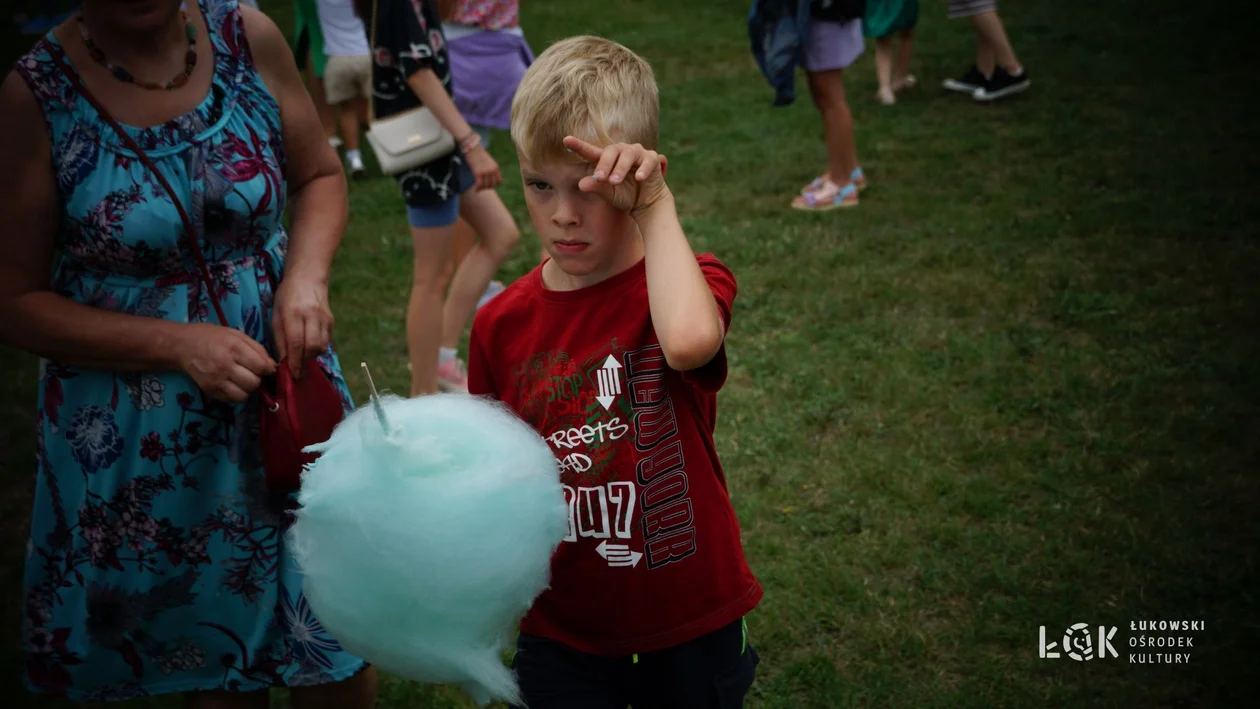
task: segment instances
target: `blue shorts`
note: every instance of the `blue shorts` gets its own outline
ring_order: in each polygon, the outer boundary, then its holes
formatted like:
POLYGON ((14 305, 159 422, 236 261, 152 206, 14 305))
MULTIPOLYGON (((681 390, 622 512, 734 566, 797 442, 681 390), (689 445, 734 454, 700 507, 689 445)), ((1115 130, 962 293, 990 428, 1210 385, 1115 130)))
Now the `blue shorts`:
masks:
POLYGON ((439 205, 422 207, 407 205, 407 213, 409 225, 416 228, 432 228, 450 226, 457 221, 459 214, 460 195, 455 194, 439 205))
MULTIPOLYGON (((418 228, 431 228, 447 226, 455 223, 459 215, 460 195, 453 195, 440 205, 423 207, 407 206, 407 213, 410 226, 418 228)), ((465 158, 459 168, 462 184, 475 186, 476 180, 469 167, 465 158)), ((488 148, 490 141, 490 129, 484 126, 471 125, 481 138, 482 145, 488 148)))

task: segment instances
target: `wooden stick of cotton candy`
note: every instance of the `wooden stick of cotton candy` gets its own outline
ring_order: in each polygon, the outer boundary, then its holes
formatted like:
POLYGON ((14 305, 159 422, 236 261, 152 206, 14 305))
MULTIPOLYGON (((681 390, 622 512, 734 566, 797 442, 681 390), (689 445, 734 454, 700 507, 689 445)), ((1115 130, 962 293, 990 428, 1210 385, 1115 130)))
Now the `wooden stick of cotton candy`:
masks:
POLYGON ((463 394, 441 394, 407 399, 378 393, 365 363, 372 403, 349 414, 326 442, 308 449, 321 454, 303 475, 295 521, 286 536, 304 576, 303 591, 313 612, 331 636, 347 650, 392 674, 418 681, 460 686, 482 707, 492 700, 521 701, 514 674, 502 662, 518 620, 549 583, 550 559, 568 529, 567 507, 554 454, 535 430, 500 403, 463 394))

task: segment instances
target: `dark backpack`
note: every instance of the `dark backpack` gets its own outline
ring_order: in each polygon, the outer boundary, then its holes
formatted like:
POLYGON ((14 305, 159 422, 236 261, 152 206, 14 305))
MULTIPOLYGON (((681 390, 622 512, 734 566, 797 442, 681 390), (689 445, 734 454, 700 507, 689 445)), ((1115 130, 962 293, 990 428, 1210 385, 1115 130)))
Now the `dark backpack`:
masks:
POLYGON ((816 20, 838 22, 844 23, 864 16, 866 8, 866 0, 810 0, 811 18, 816 20))

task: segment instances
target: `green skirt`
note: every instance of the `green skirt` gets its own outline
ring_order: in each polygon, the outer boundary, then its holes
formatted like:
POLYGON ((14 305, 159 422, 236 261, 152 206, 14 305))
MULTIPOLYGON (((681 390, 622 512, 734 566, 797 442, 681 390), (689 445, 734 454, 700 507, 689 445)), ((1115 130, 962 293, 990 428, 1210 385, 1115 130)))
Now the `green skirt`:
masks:
POLYGON ((863 23, 863 35, 868 38, 885 38, 905 29, 911 29, 916 26, 919 12, 918 0, 868 0, 863 23))

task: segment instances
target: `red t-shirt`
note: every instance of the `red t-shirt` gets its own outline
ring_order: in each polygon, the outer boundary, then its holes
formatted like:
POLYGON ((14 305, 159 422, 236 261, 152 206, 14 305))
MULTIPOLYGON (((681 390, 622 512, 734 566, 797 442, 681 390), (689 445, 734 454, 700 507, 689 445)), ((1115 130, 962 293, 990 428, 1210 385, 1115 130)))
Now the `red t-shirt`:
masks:
MULTIPOLYGON (((649 652, 690 641, 738 619, 757 606, 764 592, 744 560, 739 527, 713 440, 717 393, 728 374, 725 347, 706 365, 685 374, 668 368, 651 321, 643 260, 634 267, 592 287, 569 291, 549 290, 543 285, 540 266, 485 305, 475 318, 470 342, 469 393, 490 396, 506 403, 546 439, 557 456, 569 509, 569 531, 552 560, 552 580, 522 621, 521 632, 550 638, 590 654, 615 655, 649 652)), ((728 328, 736 291, 734 276, 720 261, 708 254, 697 258, 728 328)))

